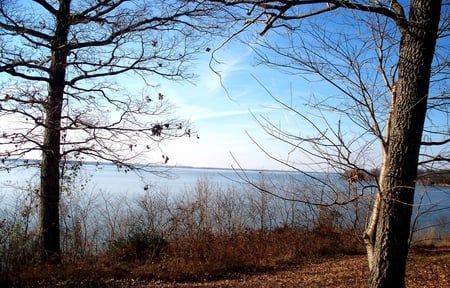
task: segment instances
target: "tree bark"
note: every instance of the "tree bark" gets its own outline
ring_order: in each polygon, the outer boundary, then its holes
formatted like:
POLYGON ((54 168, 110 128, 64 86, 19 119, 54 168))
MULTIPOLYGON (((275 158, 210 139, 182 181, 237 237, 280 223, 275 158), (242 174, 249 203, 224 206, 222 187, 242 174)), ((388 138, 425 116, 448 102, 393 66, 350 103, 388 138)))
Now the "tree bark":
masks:
POLYGON ((45 107, 45 128, 43 144, 43 151, 41 167, 40 201, 41 201, 40 215, 42 255, 42 260, 52 263, 60 263, 61 259, 60 238, 59 208, 60 190, 60 167, 61 121, 62 107, 63 103, 68 50, 67 44, 67 40, 69 28, 70 6, 70 0, 62 0, 56 17, 56 30, 51 44, 52 54, 52 59, 50 67, 49 78, 48 101, 45 107))
POLYGON ((417 172, 418 159, 422 134, 427 108, 427 101, 431 68, 437 36, 441 5, 441 1, 435 0, 411 0, 409 21, 402 33, 400 46, 399 73, 393 94, 392 104, 388 123, 390 123, 388 134, 386 154, 384 165, 380 179, 380 204, 373 245, 374 256, 372 259, 369 283, 369 287, 375 288, 390 287, 400 288, 405 286, 405 270, 408 251, 408 242, 410 231, 410 222, 414 200, 415 183, 417 172))

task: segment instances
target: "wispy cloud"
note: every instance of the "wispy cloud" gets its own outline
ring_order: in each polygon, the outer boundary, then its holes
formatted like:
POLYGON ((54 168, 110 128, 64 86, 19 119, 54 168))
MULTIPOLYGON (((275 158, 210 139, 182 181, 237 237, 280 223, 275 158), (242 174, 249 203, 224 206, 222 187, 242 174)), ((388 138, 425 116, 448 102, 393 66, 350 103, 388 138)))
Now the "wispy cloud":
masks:
POLYGON ((220 51, 214 55, 210 63, 211 66, 205 67, 203 71, 200 74, 200 78, 207 87, 209 92, 219 89, 224 89, 224 86, 232 74, 236 72, 250 70, 249 59, 251 55, 252 51, 250 48, 242 48, 240 49, 227 49, 220 51))
POLYGON ((202 120, 218 118, 232 117, 237 116, 244 115, 248 115, 252 113, 258 113, 269 112, 275 110, 272 108, 260 108, 262 109, 250 110, 251 109, 245 110, 232 110, 215 112, 202 114, 198 114, 190 118, 193 120, 202 120))

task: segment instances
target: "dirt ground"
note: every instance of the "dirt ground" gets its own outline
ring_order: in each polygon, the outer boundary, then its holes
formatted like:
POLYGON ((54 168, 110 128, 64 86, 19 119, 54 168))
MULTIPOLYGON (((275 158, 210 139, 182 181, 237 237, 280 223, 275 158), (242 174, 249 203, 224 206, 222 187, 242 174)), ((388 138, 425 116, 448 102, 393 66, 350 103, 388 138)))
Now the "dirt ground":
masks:
MULTIPOLYGON (((343 255, 330 258, 325 258, 303 263, 295 266, 291 266, 264 273, 249 274, 237 273, 229 275, 219 280, 206 280, 194 282, 168 282, 152 280, 138 279, 133 277, 132 273, 123 279, 113 279, 97 281, 85 281, 81 272, 77 281, 72 280, 52 282, 44 281, 39 283, 33 282, 23 283, 18 285, 12 284, 5 287, 40 287, 89 288, 93 287, 102 288, 122 288, 126 287, 135 288, 184 288, 207 287, 218 288, 233 287, 256 288, 284 288, 295 287, 320 288, 324 287, 343 288, 356 288, 367 287, 368 269, 365 255, 343 255)), ((435 250, 418 251, 411 253, 408 261, 406 281, 408 288, 450 288, 450 249, 435 250)), ((4 284, 0 283, 3 288, 4 284)))
MULTIPOLYGON (((306 263, 290 269, 266 274, 250 275, 239 275, 235 278, 209 282, 185 283, 152 283, 142 284, 142 287, 244 287, 252 288, 261 287, 303 287, 314 288, 316 287, 353 288, 367 287, 367 282, 368 270, 365 255, 358 255, 356 256, 343 256, 321 262, 311 263, 306 263)), ((446 288, 450 287, 450 251, 431 251, 412 255, 407 268, 406 287, 417 288, 421 287, 432 288, 446 288)))
MULTIPOLYGON (((134 282, 131 280, 123 286, 134 287, 158 288, 179 287, 189 288, 200 287, 213 287, 217 288, 234 287, 260 288, 293 287, 317 288, 321 287, 346 288, 356 288, 367 287, 368 270, 365 255, 357 255, 355 256, 341 256, 321 262, 311 263, 307 263, 284 270, 261 274, 251 275, 232 275, 227 279, 212 281, 205 281, 185 283, 143 282, 134 282)), ((412 254, 407 268, 406 287, 413 288, 446 288, 450 287, 450 251, 429 251, 412 254)))

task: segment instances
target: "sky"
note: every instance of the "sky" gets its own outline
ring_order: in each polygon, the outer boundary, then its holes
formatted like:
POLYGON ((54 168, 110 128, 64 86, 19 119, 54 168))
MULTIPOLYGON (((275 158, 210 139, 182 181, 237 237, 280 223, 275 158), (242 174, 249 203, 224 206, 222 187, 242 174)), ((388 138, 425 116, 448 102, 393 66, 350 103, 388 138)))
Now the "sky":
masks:
MULTIPOLYGON (((252 51, 247 47, 234 47, 234 49, 222 50, 218 56, 222 64, 215 67, 220 73, 220 78, 209 66, 210 55, 204 55, 197 62, 195 68, 198 77, 194 84, 164 81, 160 88, 168 98, 176 107, 176 114, 183 118, 190 120, 199 137, 185 138, 164 143, 161 148, 170 158, 169 165, 183 165, 199 167, 218 167, 222 168, 241 167, 248 169, 288 169, 268 157, 252 140, 256 141, 274 156, 278 157, 287 154, 288 148, 265 133, 254 117, 264 116, 273 119, 274 123, 288 124, 290 120, 288 113, 282 111, 272 98, 269 92, 284 98, 292 94, 291 89, 303 82, 296 77, 292 77, 262 66, 255 66, 252 51)), ((301 90, 295 89, 295 94, 304 98, 310 93, 307 87, 301 90)))
MULTIPOLYGON (((192 83, 170 81, 159 78, 148 80, 152 84, 159 84, 158 88, 175 107, 175 114, 178 118, 189 120, 194 130, 198 131, 199 137, 184 138, 163 142, 159 146, 160 151, 154 151, 159 155, 163 154, 169 157, 168 165, 178 166, 215 167, 223 168, 240 167, 248 169, 286 169, 288 168, 271 159, 258 146, 262 147, 274 157, 286 158, 290 148, 266 134, 259 125, 255 117, 267 117, 276 125, 293 127, 295 132, 297 123, 285 111, 281 110, 272 98, 270 93, 284 100, 290 97, 298 99, 307 99, 311 93, 307 83, 296 77, 291 77, 263 66, 255 66, 254 54, 249 47, 241 43, 234 45, 229 45, 219 50, 215 56, 220 62, 213 67, 220 73, 220 77, 208 66, 214 49, 214 43, 210 43, 213 50, 198 57, 191 68, 192 72, 198 76, 192 83)), ((141 79, 137 76, 135 81, 130 81, 128 90, 139 89, 136 85, 141 79)), ((9 127, 9 123, 0 123, 0 128, 4 125, 9 127)), ((31 158, 40 156, 32 154, 31 158)), ((126 89, 128 85, 121 85, 126 89)))
MULTIPOLYGON (((291 103, 303 113, 314 119, 307 105, 312 96, 323 99, 337 94, 324 85, 307 81, 299 76, 289 75, 262 65, 257 65, 251 48, 237 41, 220 49, 214 56, 221 62, 214 65, 214 69, 220 73, 220 78, 209 66, 212 51, 199 56, 190 69, 198 76, 192 83, 186 82, 177 82, 161 79, 149 82, 161 85, 157 88, 175 107, 175 114, 180 118, 189 120, 194 130, 198 131, 199 137, 183 138, 161 143, 157 152, 169 156, 168 164, 176 166, 213 167, 223 168, 240 167, 248 169, 268 169, 285 170, 289 168, 270 158, 267 153, 274 158, 286 160, 290 163, 295 162, 297 168, 310 171, 318 167, 317 163, 296 151, 291 153, 293 147, 287 145, 267 134, 255 119, 267 118, 275 126, 289 129, 294 135, 310 136, 315 133, 300 118, 280 108, 272 96, 287 103, 291 103)), ((359 133, 358 128, 346 123, 344 132, 355 146, 355 151, 361 148, 357 141, 352 142, 351 136, 359 133)), ((342 120, 339 116, 324 111, 325 119, 334 128, 342 120)), ((377 167, 380 151, 366 151, 373 163, 362 163, 377 167)), ((323 125, 323 119, 316 125, 323 125)))
MULTIPOLYGON (((223 64, 213 67, 220 72, 221 78, 209 68, 210 55, 203 55, 196 63, 194 72, 199 75, 194 84, 163 81, 160 88, 169 99, 177 107, 176 114, 191 121, 193 126, 198 132, 200 138, 185 138, 163 143, 161 149, 170 159, 168 164, 178 166, 210 167, 231 168, 289 170, 287 166, 279 163, 267 155, 293 163, 297 169, 308 171, 316 171, 321 169, 317 163, 317 159, 311 159, 298 151, 291 152, 293 148, 270 136, 260 126, 255 118, 266 117, 277 127, 287 128, 295 135, 311 136, 316 133, 301 118, 280 108, 272 96, 296 107, 299 112, 306 114, 315 112, 309 111, 307 104, 312 96, 325 99, 336 95, 336 91, 323 83, 313 83, 299 76, 290 75, 262 65, 257 65, 252 50, 247 46, 238 44, 219 51, 216 56, 223 64), (264 151, 259 146, 263 147, 264 151)), ((329 124, 335 129, 341 120, 343 124, 343 132, 349 143, 353 143, 354 154, 364 150, 357 162, 369 169, 380 167, 380 145, 376 143, 367 149, 361 146, 372 140, 363 136, 351 139, 362 132, 354 124, 336 114, 325 111, 324 115, 329 124)), ((443 127, 448 127, 448 119, 442 119, 442 114, 433 117, 434 125, 438 122, 443 127)), ((317 125, 324 127, 324 119, 318 118, 317 125)), ((308 115, 314 119, 313 113, 308 115)), ((321 168, 328 169, 326 165, 321 168)))
MULTIPOLYGON (((193 65, 192 70, 198 76, 192 83, 161 80, 158 88, 175 106, 176 115, 191 122, 199 137, 183 138, 165 142, 160 145, 161 153, 169 157, 168 165, 181 166, 258 169, 289 170, 292 169, 270 158, 281 159, 294 165, 298 169, 306 171, 315 171, 330 168, 326 165, 319 166, 320 159, 312 159, 299 151, 266 133, 256 119, 268 118, 272 124, 283 129, 288 129, 293 135, 312 136, 317 134, 307 122, 299 116, 280 108, 273 97, 293 106, 310 119, 324 131, 326 124, 335 129, 341 123, 343 136, 351 146, 353 160, 367 169, 377 168, 380 164, 381 146, 373 141, 374 138, 366 133, 362 136, 361 129, 347 118, 329 111, 312 111, 308 106, 312 98, 326 99, 332 107, 334 101, 340 101, 339 97, 330 100, 340 94, 324 82, 315 82, 298 75, 290 75, 263 65, 256 65, 255 54, 249 46, 237 42, 222 48, 214 54, 221 64, 214 64, 214 70, 220 73, 220 78, 210 67, 211 54, 200 55, 193 65)), ((432 122, 448 128, 448 119, 442 119, 442 113, 433 117, 432 122)), ((382 117, 387 117, 386 111, 381 111, 382 117)), ((381 126, 385 119, 381 118, 381 126)))

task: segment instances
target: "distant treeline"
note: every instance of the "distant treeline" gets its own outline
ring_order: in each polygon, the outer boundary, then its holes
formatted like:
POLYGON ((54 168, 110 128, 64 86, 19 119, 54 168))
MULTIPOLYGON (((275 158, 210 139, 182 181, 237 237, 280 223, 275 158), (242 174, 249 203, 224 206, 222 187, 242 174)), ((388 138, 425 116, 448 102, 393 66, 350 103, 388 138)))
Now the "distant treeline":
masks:
POLYGON ((431 171, 419 170, 418 173, 418 183, 424 185, 432 185, 441 186, 439 185, 445 186, 450 185, 450 170, 439 170, 431 171))
MULTIPOLYGON (((430 186, 450 186, 450 169, 438 170, 424 170, 418 169, 418 184, 430 186)), ((342 175, 342 178, 347 180, 351 184, 355 182, 366 181, 373 181, 379 176, 380 170, 376 169, 367 172, 363 170, 354 169, 345 171, 342 175)))

